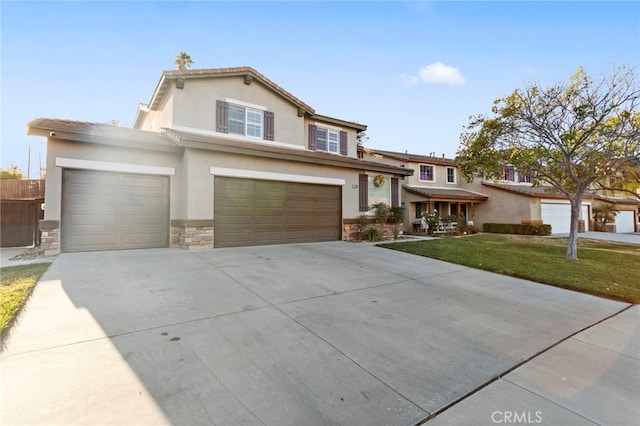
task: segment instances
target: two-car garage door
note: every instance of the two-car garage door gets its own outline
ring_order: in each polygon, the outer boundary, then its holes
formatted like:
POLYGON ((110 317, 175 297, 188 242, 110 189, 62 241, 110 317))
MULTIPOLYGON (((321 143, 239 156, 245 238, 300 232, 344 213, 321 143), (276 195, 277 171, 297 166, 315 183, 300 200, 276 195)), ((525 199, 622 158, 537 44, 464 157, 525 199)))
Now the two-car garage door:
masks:
POLYGON ((169 176, 148 175, 108 172, 89 170, 63 169, 62 195, 61 248, 64 252, 167 247, 169 242, 169 176))
POLYGON ((250 246, 254 245, 329 241, 339 240, 341 236, 341 186, 250 179, 216 176, 214 184, 214 247, 250 246))

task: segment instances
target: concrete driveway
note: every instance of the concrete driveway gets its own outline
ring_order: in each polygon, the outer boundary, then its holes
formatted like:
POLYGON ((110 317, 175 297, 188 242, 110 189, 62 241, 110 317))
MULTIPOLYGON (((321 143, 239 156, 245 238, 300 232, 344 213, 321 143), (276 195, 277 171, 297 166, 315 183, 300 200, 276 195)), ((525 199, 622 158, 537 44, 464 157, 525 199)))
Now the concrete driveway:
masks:
MULTIPOLYGON (((167 249, 61 254, 40 281, 2 350, 1 424, 164 424, 373 425, 378 424, 411 425, 472 393, 560 341, 629 307, 625 304, 364 244, 328 243, 220 249, 198 252, 167 249)), ((478 420, 480 424, 492 424, 488 418, 478 420)))

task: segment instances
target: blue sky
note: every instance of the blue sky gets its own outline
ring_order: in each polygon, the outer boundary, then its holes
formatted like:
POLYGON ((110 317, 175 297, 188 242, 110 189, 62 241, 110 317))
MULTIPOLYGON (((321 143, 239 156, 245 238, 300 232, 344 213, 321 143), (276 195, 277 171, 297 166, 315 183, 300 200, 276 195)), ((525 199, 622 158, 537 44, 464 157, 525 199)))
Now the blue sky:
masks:
POLYGON ((26 136, 25 125, 34 118, 43 117, 100 122, 118 120, 121 126, 131 126, 138 103, 148 102, 162 71, 174 69, 173 60, 180 51, 187 51, 195 62, 193 68, 251 66, 323 114, 368 125, 368 147, 453 157, 459 146, 459 136, 470 115, 489 112, 493 100, 536 80, 546 85, 565 80, 581 65, 595 78, 619 65, 640 66, 640 2, 471 1, 243 2, 202 1, 196 2, 15 2, 1 1, 1 166, 6 168, 15 163, 26 175, 28 150, 31 145, 31 177, 37 177, 39 156, 44 160, 46 146, 44 138, 26 136))

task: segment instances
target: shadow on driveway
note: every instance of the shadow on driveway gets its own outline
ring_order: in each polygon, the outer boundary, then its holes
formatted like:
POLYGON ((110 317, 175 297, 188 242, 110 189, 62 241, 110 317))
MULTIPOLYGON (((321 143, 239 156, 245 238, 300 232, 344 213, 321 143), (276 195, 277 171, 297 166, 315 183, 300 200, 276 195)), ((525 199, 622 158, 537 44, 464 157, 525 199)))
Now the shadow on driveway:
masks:
POLYGON ((271 424, 275 425, 364 424, 414 424, 464 396, 568 336, 625 308, 625 304, 364 244, 327 243, 223 249, 195 252, 167 249, 61 254, 42 278, 3 349, 2 424, 26 423, 103 424, 271 424))

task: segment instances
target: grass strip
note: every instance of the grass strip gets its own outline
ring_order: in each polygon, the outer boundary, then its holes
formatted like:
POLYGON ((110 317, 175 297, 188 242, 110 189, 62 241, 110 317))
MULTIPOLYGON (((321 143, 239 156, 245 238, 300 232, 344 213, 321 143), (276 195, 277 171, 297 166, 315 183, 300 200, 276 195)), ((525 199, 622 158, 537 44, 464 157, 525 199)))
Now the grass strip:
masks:
POLYGON ((47 269, 51 263, 34 263, 34 264, 6 267, 0 268, 0 334, 9 327, 17 314, 26 302, 33 289, 42 275, 47 269))
POLYGON ((459 238, 449 238, 388 244, 380 244, 383 247, 485 270, 586 293, 632 303, 640 303, 640 246, 583 239, 578 240, 578 261, 565 261, 567 238, 558 238, 519 236, 492 234, 481 234, 459 238))

